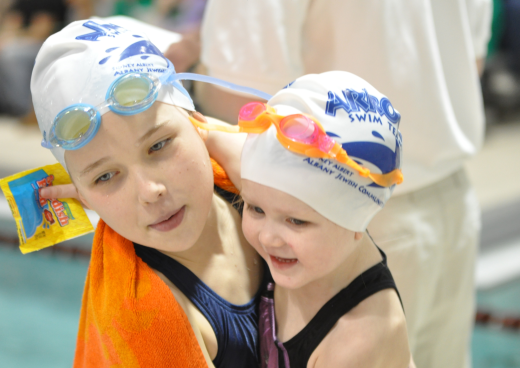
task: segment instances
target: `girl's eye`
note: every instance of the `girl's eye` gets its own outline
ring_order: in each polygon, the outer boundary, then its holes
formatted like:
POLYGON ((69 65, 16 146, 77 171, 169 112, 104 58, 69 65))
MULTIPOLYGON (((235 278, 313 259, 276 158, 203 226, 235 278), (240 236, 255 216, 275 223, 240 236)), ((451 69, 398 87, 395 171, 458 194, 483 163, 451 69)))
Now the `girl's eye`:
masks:
POLYGON ((305 221, 293 218, 288 218, 287 221, 292 224, 295 225, 299 226, 307 224, 307 222, 305 221))
POLYGON ((258 214, 264 214, 264 211, 259 207, 255 206, 247 205, 247 208, 248 210, 258 214))
POLYGON ((115 174, 114 172, 110 172, 105 174, 104 174, 99 177, 95 180, 95 184, 97 184, 109 181, 115 174))
POLYGON ((152 152, 161 150, 170 140, 171 139, 167 139, 162 141, 161 141, 155 144, 150 147, 149 152, 152 152))

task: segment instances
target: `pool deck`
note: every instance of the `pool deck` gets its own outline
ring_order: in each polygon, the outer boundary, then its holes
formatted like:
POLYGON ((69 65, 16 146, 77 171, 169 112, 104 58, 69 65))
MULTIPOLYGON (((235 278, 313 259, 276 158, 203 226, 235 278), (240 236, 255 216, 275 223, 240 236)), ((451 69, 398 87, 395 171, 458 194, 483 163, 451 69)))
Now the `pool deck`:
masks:
MULTIPOLYGON (((483 149, 467 163, 467 169, 483 210, 483 228, 480 254, 477 266, 477 286, 484 289, 498 285, 520 276, 520 227, 514 224, 520 216, 520 160, 516 159, 520 156, 520 118, 488 126, 483 149)), ((15 119, 0 117, 0 178, 25 170, 57 162, 49 151, 40 146, 41 135, 37 126, 23 126, 15 119)), ((12 216, 5 200, 0 193, 0 220, 8 221, 12 216)), ((88 213, 95 223, 98 218, 95 213, 88 213)))

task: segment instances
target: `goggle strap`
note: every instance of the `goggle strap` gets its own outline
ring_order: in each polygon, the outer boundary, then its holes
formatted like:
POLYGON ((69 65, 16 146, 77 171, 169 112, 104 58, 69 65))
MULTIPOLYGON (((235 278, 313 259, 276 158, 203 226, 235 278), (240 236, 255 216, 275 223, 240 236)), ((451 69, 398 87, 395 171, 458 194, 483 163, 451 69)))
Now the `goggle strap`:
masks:
POLYGON ((190 116, 189 115, 189 120, 191 121, 193 125, 204 130, 213 131, 219 131, 229 133, 239 133, 241 132, 240 127, 236 126, 228 125, 210 124, 201 122, 197 120, 190 116))
POLYGON ((369 178, 376 184, 383 187, 389 187, 395 184, 401 184, 403 180, 403 176, 401 170, 396 169, 391 172, 385 174, 381 174, 371 173, 370 170, 361 166, 353 160, 347 155, 346 151, 342 150, 337 156, 336 159, 340 162, 349 166, 358 171, 360 176, 369 178))
POLYGON ((183 94, 191 101, 192 101, 191 97, 186 89, 177 81, 172 81, 171 84, 176 88, 183 94))
POLYGON ((97 109, 101 115, 109 111, 109 106, 110 106, 112 101, 109 101, 111 102, 105 100, 104 102, 100 104, 95 106, 95 109, 97 109))
POLYGON ((367 176, 372 180, 378 185, 384 187, 389 187, 395 184, 401 184, 403 180, 403 176, 401 171, 400 169, 396 169, 386 174, 379 174, 371 173, 367 176))
POLYGON ((341 149, 337 155, 336 160, 341 163, 345 164, 356 170, 362 177, 368 177, 370 173, 369 169, 363 167, 356 162, 350 158, 344 149, 341 149))
POLYGON ((44 148, 48 149, 52 149, 54 148, 52 144, 44 138, 43 138, 41 142, 41 146, 44 148))
POLYGON ((240 126, 240 131, 243 132, 256 134, 260 134, 264 132, 269 129, 269 128, 272 124, 272 120, 270 119, 264 119, 263 122, 258 123, 258 118, 253 121, 249 121, 239 120, 238 123, 239 128, 240 126))
POLYGON ((171 76, 167 81, 186 80, 199 81, 221 86, 239 92, 245 93, 256 96, 265 100, 269 100, 272 96, 259 90, 252 88, 241 86, 212 77, 193 73, 179 73, 171 76))
POLYGON ((176 73, 174 66, 171 62, 170 60, 166 59, 167 63, 167 69, 163 74, 158 77, 159 81, 163 84, 171 77, 171 75, 176 73))

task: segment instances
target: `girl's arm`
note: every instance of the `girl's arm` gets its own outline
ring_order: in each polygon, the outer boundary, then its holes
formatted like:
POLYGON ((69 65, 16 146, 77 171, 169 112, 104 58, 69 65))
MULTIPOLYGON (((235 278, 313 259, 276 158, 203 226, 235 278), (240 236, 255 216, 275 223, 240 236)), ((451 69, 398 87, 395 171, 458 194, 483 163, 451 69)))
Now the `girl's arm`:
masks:
MULTIPOLYGON (((206 146, 211 157, 221 165, 227 173, 232 182, 239 191, 241 190, 240 171, 240 159, 243 146, 247 137, 247 133, 227 133, 215 131, 210 131, 206 140, 206 146)), ((207 118, 208 123, 225 125, 226 123, 213 118, 207 118)))

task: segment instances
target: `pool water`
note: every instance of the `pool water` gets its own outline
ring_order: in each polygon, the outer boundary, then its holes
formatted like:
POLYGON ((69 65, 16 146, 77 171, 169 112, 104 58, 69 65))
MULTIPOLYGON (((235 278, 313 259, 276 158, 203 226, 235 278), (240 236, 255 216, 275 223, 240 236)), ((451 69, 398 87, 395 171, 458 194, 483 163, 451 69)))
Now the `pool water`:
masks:
POLYGON ((0 367, 11 368, 56 368, 72 366, 82 293, 88 265, 88 259, 64 258, 48 254, 34 254, 22 255, 17 248, 0 246, 0 367))
MULTIPOLYGON (((0 245, 0 367, 11 368, 52 368, 71 367, 74 354, 75 344, 83 287, 88 266, 88 260, 83 258, 73 258, 42 253, 22 255, 17 248, 0 245)), ((476 326, 472 341, 473 368, 520 368, 520 330, 505 330, 495 326, 476 326)), ((520 280, 485 291, 478 292, 478 306, 498 314, 520 315, 520 280)))
MULTIPOLYGON (((520 368, 520 329, 512 330, 505 329, 498 326, 488 325, 477 325, 474 331, 472 341, 472 346, 473 368, 520 368)), ((488 311, 499 317, 509 316, 514 317, 520 317, 520 280, 516 280, 488 290, 478 292, 477 297, 477 304, 481 310, 488 311)))

